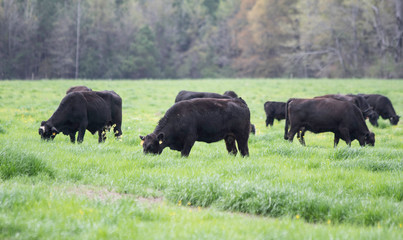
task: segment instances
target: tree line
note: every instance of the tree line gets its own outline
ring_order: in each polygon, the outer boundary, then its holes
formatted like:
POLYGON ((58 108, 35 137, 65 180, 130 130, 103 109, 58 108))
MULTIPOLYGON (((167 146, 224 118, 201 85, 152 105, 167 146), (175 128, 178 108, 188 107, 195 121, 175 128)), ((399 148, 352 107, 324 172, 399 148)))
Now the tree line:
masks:
POLYGON ((131 79, 154 78, 165 79, 188 78, 248 77, 259 78, 274 77, 323 78, 348 78, 352 77, 403 78, 403 20, 403 0, 0 0, 0 79, 80 78, 99 79, 131 79))

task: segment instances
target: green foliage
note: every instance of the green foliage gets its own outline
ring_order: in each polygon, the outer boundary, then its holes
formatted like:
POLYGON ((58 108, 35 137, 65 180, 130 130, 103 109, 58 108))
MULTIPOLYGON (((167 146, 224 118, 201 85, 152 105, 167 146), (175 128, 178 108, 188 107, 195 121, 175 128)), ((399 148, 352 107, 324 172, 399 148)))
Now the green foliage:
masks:
POLYGON ((214 18, 220 4, 220 0, 204 0, 203 3, 203 4, 206 8, 207 10, 207 14, 213 17, 214 18))
POLYGON ((159 57, 155 44, 155 38, 153 33, 149 27, 145 26, 140 29, 136 35, 134 41, 130 45, 129 50, 126 54, 125 58, 120 59, 121 65, 119 66, 121 70, 121 78, 156 78, 160 75, 158 66, 160 65, 158 61, 159 57))

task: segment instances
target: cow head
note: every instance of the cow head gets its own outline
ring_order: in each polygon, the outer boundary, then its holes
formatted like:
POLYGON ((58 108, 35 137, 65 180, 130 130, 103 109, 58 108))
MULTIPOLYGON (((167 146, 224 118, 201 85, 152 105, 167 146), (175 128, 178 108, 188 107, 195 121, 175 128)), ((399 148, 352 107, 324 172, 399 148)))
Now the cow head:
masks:
POLYGON ((396 115, 391 117, 390 116, 390 120, 389 118, 391 124, 393 125, 397 125, 399 121, 400 117, 401 116, 396 115))
POLYGON ((38 132, 41 137, 41 139, 46 140, 53 140, 55 137, 59 132, 54 126, 52 126, 48 123, 44 121, 42 121, 41 125, 38 131, 38 132))
POLYGON ((250 124, 250 133, 254 134, 255 136, 256 132, 256 129, 254 124, 250 124))
POLYGON ((379 114, 377 112, 373 111, 372 110, 371 114, 368 115, 369 122, 374 126, 378 126, 378 122, 377 122, 379 118, 379 114))
POLYGON ((374 146, 375 144, 375 134, 372 132, 368 132, 365 136, 365 144, 367 144, 371 146, 374 146))
POLYGON ((233 98, 238 98, 238 95, 233 91, 227 91, 222 95, 227 96, 233 98))
POLYGON ((148 153, 157 154, 161 154, 161 153, 163 149, 162 145, 164 138, 164 133, 160 133, 157 135, 154 133, 152 133, 148 135, 144 137, 145 136, 139 136, 140 138, 143 142, 143 152, 147 154, 148 153))

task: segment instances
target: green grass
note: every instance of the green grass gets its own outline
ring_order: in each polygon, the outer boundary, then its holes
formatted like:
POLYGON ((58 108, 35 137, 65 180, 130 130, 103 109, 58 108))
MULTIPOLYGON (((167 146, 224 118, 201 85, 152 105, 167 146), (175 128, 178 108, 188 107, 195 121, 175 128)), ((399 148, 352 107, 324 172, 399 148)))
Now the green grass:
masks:
POLYGON ((307 146, 303 147, 296 141, 289 143, 283 139, 285 121, 275 122, 273 127, 265 128, 264 101, 285 101, 291 97, 310 97, 331 93, 381 93, 390 98, 398 114, 403 113, 403 81, 393 80, 279 80, 240 79, 236 80, 125 81, 4 81, 0 83, 0 239, 175 239, 349 239, 402 239, 403 209, 403 125, 391 126, 387 120, 379 119, 380 127, 367 126, 376 134, 375 147, 360 147, 356 140, 349 149, 342 140, 337 148, 333 149, 333 135, 329 133, 317 134, 307 132, 305 138, 307 146), (227 155, 224 142, 195 144, 188 158, 181 158, 179 152, 167 149, 159 156, 143 155, 139 137, 153 131, 158 121, 173 103, 177 93, 183 90, 222 92, 232 89, 246 101, 251 111, 251 122, 256 125, 257 134, 249 139, 250 158, 227 155), (38 133, 40 122, 49 118, 57 108, 69 86, 84 84, 95 90, 114 90, 123 98, 123 141, 116 141, 110 132, 105 143, 98 144, 96 135, 86 133, 83 144, 70 144, 69 137, 59 134, 52 142, 42 141, 38 133))
POLYGON ((23 151, 15 149, 9 149, 6 147, 1 150, 0 155, 0 178, 6 180, 7 180, 13 177, 25 175, 28 176, 35 176, 41 173, 47 174, 49 176, 53 177, 53 172, 39 158, 35 156, 31 153, 24 153, 23 151))

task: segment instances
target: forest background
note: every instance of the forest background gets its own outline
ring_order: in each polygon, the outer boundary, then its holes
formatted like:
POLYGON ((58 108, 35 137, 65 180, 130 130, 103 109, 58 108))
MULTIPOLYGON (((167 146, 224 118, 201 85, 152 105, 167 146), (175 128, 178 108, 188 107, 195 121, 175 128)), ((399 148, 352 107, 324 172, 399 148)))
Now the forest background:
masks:
POLYGON ((403 57, 402 53, 403 37, 403 0, 0 0, 0 79, 84 78, 89 79, 131 79, 224 78, 240 78, 244 77, 261 78, 403 78, 403 57))

